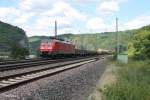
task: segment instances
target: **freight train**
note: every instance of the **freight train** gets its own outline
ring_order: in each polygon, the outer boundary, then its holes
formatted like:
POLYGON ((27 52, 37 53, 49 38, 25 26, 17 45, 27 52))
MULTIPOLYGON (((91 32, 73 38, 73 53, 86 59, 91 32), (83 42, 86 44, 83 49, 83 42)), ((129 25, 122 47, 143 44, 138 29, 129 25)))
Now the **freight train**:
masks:
POLYGON ((76 49, 74 44, 70 42, 66 41, 63 40, 58 38, 57 35, 57 21, 55 21, 55 37, 50 37, 50 39, 46 40, 42 40, 42 42, 41 42, 39 50, 41 58, 42 57, 67 57, 78 56, 82 56, 95 55, 98 53, 95 51, 84 50, 76 49))
POLYGON ((98 53, 95 51, 84 50, 76 49, 74 44, 70 42, 62 40, 63 39, 54 38, 52 37, 48 40, 43 40, 40 45, 39 52, 40 50, 40 56, 43 57, 67 57, 78 56, 82 56, 95 55, 98 53))

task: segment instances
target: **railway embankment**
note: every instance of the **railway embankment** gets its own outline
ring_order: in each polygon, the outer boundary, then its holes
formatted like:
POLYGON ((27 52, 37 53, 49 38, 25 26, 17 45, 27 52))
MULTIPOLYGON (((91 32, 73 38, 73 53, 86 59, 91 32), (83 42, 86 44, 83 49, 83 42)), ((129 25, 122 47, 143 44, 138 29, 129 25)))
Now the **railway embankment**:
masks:
POLYGON ((97 85, 97 87, 94 92, 90 95, 89 100, 150 100, 150 85, 149 87, 150 79, 149 81, 150 75, 150 65, 149 61, 135 61, 131 60, 128 64, 122 64, 114 62, 108 66, 107 67, 102 77, 97 85))
POLYGON ((116 75, 115 75, 116 73, 116 69, 115 65, 110 62, 109 61, 108 65, 107 65, 105 70, 103 74, 99 80, 94 91, 90 94, 87 100, 103 100, 103 93, 102 92, 105 88, 105 86, 110 86, 116 82, 117 81, 116 79, 116 75))

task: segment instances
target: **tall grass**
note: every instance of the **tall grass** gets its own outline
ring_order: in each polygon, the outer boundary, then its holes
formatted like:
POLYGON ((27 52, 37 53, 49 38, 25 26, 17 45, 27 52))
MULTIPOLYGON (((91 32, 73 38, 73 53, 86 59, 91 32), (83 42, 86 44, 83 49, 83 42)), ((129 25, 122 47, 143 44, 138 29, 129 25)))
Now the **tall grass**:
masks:
POLYGON ((117 72, 119 76, 118 75, 118 80, 114 85, 110 86, 106 86, 104 90, 103 91, 104 96, 104 100, 150 100, 150 65, 149 61, 132 61, 127 64, 118 64, 117 62, 116 66, 119 66, 119 70, 118 68, 117 72))

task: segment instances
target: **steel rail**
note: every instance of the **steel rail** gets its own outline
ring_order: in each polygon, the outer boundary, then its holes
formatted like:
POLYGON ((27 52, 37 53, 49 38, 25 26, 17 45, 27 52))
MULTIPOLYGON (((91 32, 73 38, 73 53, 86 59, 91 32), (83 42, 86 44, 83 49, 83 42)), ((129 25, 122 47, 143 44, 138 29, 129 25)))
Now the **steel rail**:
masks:
MULTIPOLYGON (((25 68, 37 66, 41 65, 45 65, 49 64, 63 62, 67 61, 71 60, 69 61, 79 59, 85 58, 83 57, 78 57, 80 58, 76 57, 78 58, 73 58, 59 59, 51 60, 53 59, 49 60, 46 60, 44 59, 40 61, 36 61, 34 62, 35 61, 31 62, 20 63, 14 64, 0 65, 0 71, 2 72, 3 71, 7 71, 17 69, 25 68)), ((88 58, 90 57, 85 57, 88 58)))
POLYGON ((36 80, 42 78, 49 76, 55 75, 61 72, 75 68, 76 68, 84 64, 85 64, 96 61, 98 59, 95 57, 91 58, 84 59, 73 61, 69 61, 65 63, 65 62, 62 63, 61 61, 61 63, 46 69, 36 70, 28 72, 18 74, 2 77, 0 79, 0 92, 4 92, 17 87, 26 83, 28 83, 36 80))

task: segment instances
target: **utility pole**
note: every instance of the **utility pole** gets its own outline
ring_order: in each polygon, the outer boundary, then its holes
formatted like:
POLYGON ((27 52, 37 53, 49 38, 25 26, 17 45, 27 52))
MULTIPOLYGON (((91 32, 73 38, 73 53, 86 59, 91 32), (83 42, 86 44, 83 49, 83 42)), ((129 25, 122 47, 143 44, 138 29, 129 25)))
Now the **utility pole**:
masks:
POLYGON ((119 37, 118 24, 118 18, 116 18, 116 42, 117 48, 116 52, 117 54, 117 60, 120 62, 124 63, 128 63, 128 54, 124 55, 126 54, 119 54, 120 52, 120 45, 119 41, 120 43, 119 37))
POLYGON ((120 50, 119 45, 119 40, 118 27, 118 18, 116 18, 116 45, 117 49, 116 50, 117 54, 119 54, 119 48, 120 50))
POLYGON ((57 36, 57 21, 55 19, 55 39, 57 36))

